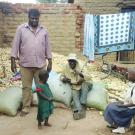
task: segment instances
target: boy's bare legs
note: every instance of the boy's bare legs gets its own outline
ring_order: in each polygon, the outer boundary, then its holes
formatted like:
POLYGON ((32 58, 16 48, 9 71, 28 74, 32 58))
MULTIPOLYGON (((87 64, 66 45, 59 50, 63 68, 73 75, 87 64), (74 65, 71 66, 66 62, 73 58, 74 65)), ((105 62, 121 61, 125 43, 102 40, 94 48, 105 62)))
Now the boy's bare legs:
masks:
POLYGON ((42 124, 39 120, 38 122, 38 128, 41 129, 42 129, 42 124))
POLYGON ((52 126, 49 122, 48 124, 49 117, 45 119, 44 126, 52 127, 50 126, 52 126))

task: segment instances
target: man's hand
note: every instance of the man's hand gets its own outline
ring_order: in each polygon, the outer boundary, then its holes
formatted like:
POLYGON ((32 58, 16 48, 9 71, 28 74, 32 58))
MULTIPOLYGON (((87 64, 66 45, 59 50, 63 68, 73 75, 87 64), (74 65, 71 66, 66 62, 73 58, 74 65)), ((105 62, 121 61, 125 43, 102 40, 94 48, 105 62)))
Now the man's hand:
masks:
POLYGON ((49 98, 48 101, 51 102, 53 101, 53 98, 49 98))
POLYGON ((48 59, 48 63, 47 70, 49 72, 51 72, 52 68, 52 59, 48 59))
POLYGON ((84 75, 80 72, 76 70, 74 70, 76 74, 80 76, 82 78, 84 78, 84 75))
POLYGON ((81 85, 83 82, 83 80, 79 80, 77 83, 77 85, 81 85))
POLYGON ((71 79, 67 78, 68 77, 64 77, 62 81, 65 83, 69 83, 70 84, 71 83, 71 79))
POLYGON ((14 73, 17 71, 16 66, 15 58, 13 57, 11 57, 11 71, 14 73))
POLYGON ((77 85, 81 85, 84 81, 84 78, 80 78, 77 83, 77 85))
POLYGON ((120 102, 118 102, 115 104, 119 107, 125 107, 125 105, 120 102))

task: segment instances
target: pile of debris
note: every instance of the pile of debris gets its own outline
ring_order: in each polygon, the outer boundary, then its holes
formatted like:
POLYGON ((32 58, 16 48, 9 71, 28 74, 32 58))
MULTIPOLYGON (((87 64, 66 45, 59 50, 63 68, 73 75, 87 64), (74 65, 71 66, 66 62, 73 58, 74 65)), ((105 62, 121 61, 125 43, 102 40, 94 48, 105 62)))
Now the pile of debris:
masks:
MULTIPOLYGON (((125 92, 126 92, 128 85, 128 83, 126 83, 120 79, 113 76, 111 76, 111 75, 104 79, 102 79, 104 75, 105 76, 107 75, 101 71, 101 65, 99 65, 98 61, 96 61, 93 63, 89 63, 86 61, 79 59, 79 62, 83 65, 82 68, 82 72, 86 74, 95 82, 101 81, 106 85, 106 89, 108 90, 109 99, 112 100, 118 100, 123 101, 125 92)), ((17 86, 21 86, 21 82, 20 80, 14 81, 11 80, 11 78, 13 74, 11 71, 10 64, 10 52, 11 48, 1 48, 2 58, 0 64, 0 91, 1 91, 10 86, 16 85, 17 86), (2 68, 3 66, 4 68, 4 69, 2 68)), ((53 53, 53 70, 59 73, 60 71, 61 73, 62 66, 66 63, 67 59, 67 57, 63 55, 60 55, 56 53, 53 53)), ((18 67, 18 72, 19 70, 19 65, 18 67)))

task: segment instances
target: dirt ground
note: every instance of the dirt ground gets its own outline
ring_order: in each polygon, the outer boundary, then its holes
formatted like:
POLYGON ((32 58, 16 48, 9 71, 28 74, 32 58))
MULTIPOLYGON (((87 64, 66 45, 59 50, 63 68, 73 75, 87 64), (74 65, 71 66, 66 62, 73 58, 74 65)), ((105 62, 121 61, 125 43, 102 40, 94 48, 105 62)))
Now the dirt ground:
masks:
MULTIPOLYGON (((50 120, 49 120, 52 125, 52 127, 45 127, 41 130, 40 131, 37 127, 36 112, 36 107, 32 107, 31 110, 30 114, 29 114, 25 117, 20 117, 20 115, 18 112, 17 116, 13 117, 5 116, 7 115, 0 114, 0 135, 117 135, 113 133, 111 133, 111 129, 106 128, 107 123, 105 122, 103 117, 98 110, 91 110, 87 111, 87 113, 86 118, 79 120, 73 120, 72 114, 72 110, 59 108, 54 109, 54 113, 50 118, 50 120)), ((126 86, 120 81, 118 84, 118 79, 109 77, 111 78, 106 78, 106 81, 109 87, 110 88, 123 89, 123 85, 126 86)), ((93 80, 96 81, 100 80, 100 78, 101 74, 97 73, 96 69, 97 69, 95 65, 101 65, 97 62, 95 62, 92 67, 91 63, 90 66, 89 70, 88 70, 91 75, 93 80)), ((61 65, 63 65, 60 63, 67 59, 66 58, 66 57, 55 55, 54 60, 53 69, 56 69, 53 71, 58 71, 60 70, 60 66, 56 66, 55 63, 61 65)), ((4 61, 6 66, 7 72, 8 77, 10 78, 11 76, 10 66, 10 62, 7 55, 7 58, 4 54, 5 58, 4 61)), ((134 135, 132 129, 129 130, 129 131, 122 135, 134 135)), ((125 64, 124 67, 135 67, 135 64, 125 64)), ((5 86, 10 86, 8 82, 8 85, 6 79, 4 84, 6 84, 1 87, 2 90, 5 86)), ((9 50, 6 50, 7 54, 10 52, 9 50)), ((120 64, 116 63, 116 64, 120 66, 120 64)), ((6 54, 4 50, 3 52, 6 54)))
MULTIPOLYGON (((67 109, 63 109, 59 108, 54 109, 54 113, 50 118, 50 120, 49 120, 52 125, 52 127, 45 127, 41 130, 40 131, 37 127, 36 114, 36 107, 32 107, 31 110, 30 114, 24 117, 20 117, 19 113, 14 117, 10 117, 5 115, 1 115, 0 118, 0 135, 46 135, 44 134, 49 135, 115 135, 115 134, 110 132, 112 131, 106 127, 106 123, 107 124, 104 120, 102 115, 96 110, 91 110, 87 111, 87 115, 86 118, 79 120, 73 120, 71 110, 67 109)), ((126 132, 128 133, 122 134, 125 135, 133 135, 133 132, 131 131, 126 132)))

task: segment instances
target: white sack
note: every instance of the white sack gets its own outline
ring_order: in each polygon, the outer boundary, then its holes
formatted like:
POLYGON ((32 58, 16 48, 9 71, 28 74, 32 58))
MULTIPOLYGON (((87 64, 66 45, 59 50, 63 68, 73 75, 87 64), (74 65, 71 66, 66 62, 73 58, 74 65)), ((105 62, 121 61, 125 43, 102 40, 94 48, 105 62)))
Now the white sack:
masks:
POLYGON ((14 86, 7 88, 8 89, 2 91, 1 93, 0 91, 0 113, 2 113, 6 114, 10 116, 15 116, 17 113, 17 111, 20 106, 22 98, 22 89, 19 87, 14 86))

